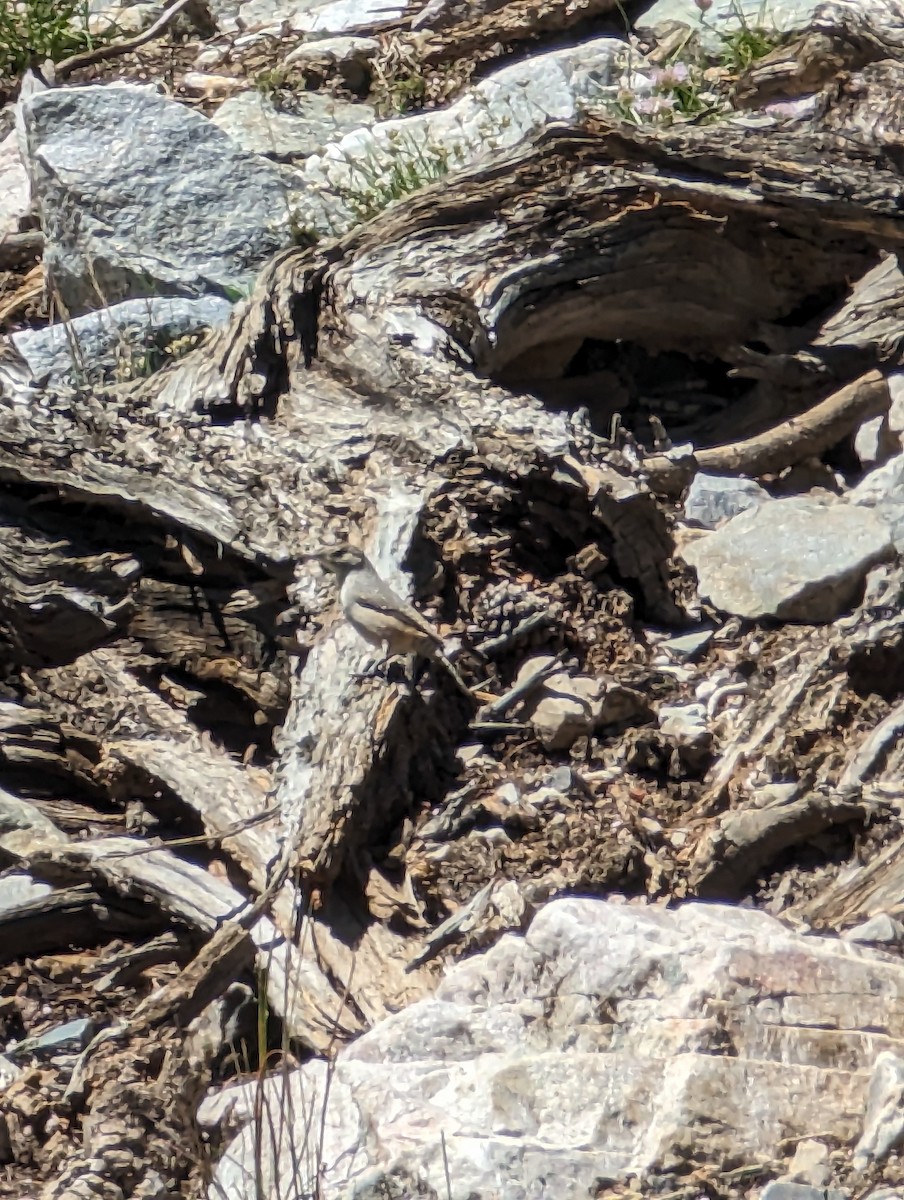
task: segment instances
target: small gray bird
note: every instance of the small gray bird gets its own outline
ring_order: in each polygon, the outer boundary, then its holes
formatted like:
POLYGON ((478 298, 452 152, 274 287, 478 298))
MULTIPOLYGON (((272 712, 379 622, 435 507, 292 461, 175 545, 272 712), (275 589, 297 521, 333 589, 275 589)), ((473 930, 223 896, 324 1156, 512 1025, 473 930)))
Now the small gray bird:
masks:
POLYGON ((422 657, 441 661, 457 684, 470 698, 474 696, 446 655, 442 637, 422 615, 403 599, 379 575, 361 550, 346 544, 318 552, 315 556, 325 567, 336 575, 339 582, 339 601, 345 617, 363 640, 382 649, 385 656, 377 666, 394 656, 412 653, 422 657))

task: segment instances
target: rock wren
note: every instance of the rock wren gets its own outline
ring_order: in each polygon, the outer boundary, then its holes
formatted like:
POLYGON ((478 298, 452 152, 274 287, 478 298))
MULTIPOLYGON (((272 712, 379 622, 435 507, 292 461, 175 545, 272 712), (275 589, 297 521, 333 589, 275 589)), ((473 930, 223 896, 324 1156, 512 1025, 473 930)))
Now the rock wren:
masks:
POLYGON ((346 544, 318 552, 314 557, 338 577, 339 585, 339 602, 345 617, 363 640, 383 649, 383 662, 392 657, 411 653, 442 662, 460 689, 473 699, 473 695, 445 653, 443 639, 427 620, 402 598, 381 578, 365 555, 358 549, 346 544))

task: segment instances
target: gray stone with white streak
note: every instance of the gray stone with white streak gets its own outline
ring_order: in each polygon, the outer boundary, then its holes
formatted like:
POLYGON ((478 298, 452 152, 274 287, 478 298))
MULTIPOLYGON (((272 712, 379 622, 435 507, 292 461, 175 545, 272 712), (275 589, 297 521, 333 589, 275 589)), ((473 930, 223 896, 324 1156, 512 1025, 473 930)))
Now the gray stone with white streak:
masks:
POLYGON ((41 206, 46 237, 45 266, 69 311, 109 304, 133 296, 236 292, 250 287, 260 266, 276 251, 292 243, 291 196, 283 175, 269 161, 244 151, 204 116, 143 86, 90 86, 52 89, 33 96, 23 107, 30 177, 41 206))
POLYGON ((39 329, 18 331, 11 336, 14 345, 25 359, 34 378, 75 386, 104 379, 128 379, 146 373, 142 364, 152 367, 155 359, 180 338, 199 331, 224 325, 232 310, 232 304, 222 297, 208 296, 197 299, 154 297, 130 300, 71 320, 39 329))

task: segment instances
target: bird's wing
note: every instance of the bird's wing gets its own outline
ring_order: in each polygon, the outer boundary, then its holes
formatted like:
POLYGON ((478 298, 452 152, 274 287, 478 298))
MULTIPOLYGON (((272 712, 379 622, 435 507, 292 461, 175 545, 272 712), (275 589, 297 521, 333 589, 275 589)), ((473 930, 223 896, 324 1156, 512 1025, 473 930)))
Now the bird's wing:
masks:
POLYGON ((354 606, 364 610, 401 632, 418 632, 435 644, 437 648, 442 649, 444 644, 440 635, 422 615, 387 588, 368 592, 366 595, 356 595, 353 602, 354 606))

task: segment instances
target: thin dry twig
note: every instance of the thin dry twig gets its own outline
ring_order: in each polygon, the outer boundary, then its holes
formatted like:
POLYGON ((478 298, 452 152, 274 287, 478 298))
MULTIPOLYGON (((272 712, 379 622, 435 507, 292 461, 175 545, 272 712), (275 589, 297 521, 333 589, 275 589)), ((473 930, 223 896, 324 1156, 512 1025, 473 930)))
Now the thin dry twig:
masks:
POLYGON ((130 39, 98 46, 71 56, 54 65, 53 72, 55 81, 62 81, 76 70, 132 52, 161 35, 181 11, 188 7, 192 0, 176 0, 148 29, 130 39))
POLYGON ((548 678, 561 669, 563 657, 560 653, 550 662, 540 667, 524 679, 518 682, 504 694, 484 706, 478 714, 478 723, 483 726, 502 716, 512 707, 548 678))
POLYGON ((234 823, 222 831, 169 840, 163 839, 149 840, 147 844, 141 846, 132 851, 124 851, 115 856, 120 859, 144 855, 160 849, 170 850, 174 848, 221 843, 247 830, 282 815, 277 808, 271 808, 234 823))

